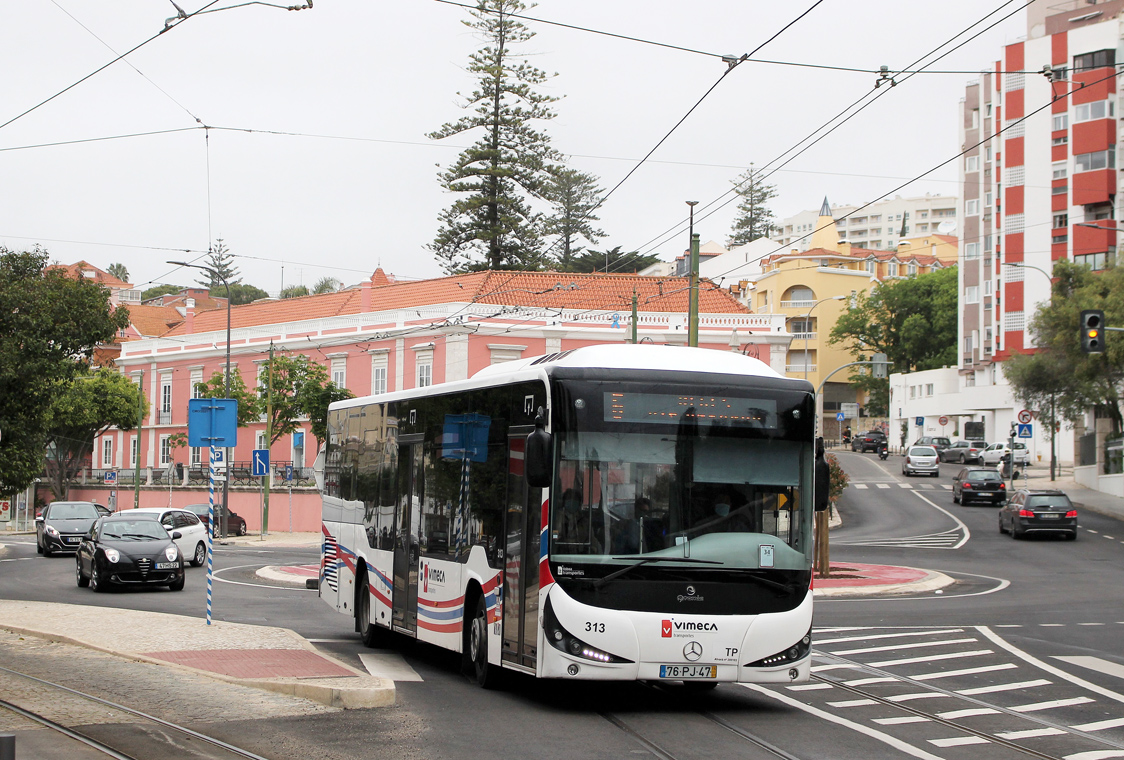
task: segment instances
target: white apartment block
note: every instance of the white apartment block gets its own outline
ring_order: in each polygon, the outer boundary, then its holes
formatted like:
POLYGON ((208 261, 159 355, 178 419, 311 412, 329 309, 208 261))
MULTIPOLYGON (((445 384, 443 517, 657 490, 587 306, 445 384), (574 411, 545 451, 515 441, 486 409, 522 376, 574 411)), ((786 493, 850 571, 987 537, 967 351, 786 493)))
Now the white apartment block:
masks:
MULTIPOLYGON (((831 205, 832 215, 836 222, 841 241, 866 249, 881 250, 894 250, 900 240, 904 221, 906 237, 937 233, 957 235, 956 225, 959 204, 956 196, 927 194, 923 196, 905 198, 898 196, 877 202, 844 219, 860 205, 831 205), (940 228, 942 222, 952 223, 940 228)), ((779 230, 772 238, 778 245, 801 251, 807 250, 819 215, 819 210, 807 210, 781 220, 778 224, 779 230)))

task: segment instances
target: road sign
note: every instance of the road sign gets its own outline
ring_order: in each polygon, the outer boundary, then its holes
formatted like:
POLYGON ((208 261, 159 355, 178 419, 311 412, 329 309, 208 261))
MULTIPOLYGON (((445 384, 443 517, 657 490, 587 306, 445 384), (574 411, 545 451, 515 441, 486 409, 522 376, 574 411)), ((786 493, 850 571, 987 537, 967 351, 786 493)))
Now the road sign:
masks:
POLYGON ((219 399, 197 398, 189 400, 188 443, 190 447, 235 447, 237 438, 237 423, 238 405, 235 399, 219 399))
POLYGON ((269 471, 270 449, 254 449, 252 453, 252 463, 251 476, 267 476, 269 471))
POLYGON ((938 420, 939 425, 943 426, 942 427, 947 425, 950 419, 946 416, 941 416, 938 420))
POLYGON ((923 426, 924 424, 924 417, 922 416, 919 416, 915 417, 915 425, 918 426, 923 426))
POLYGON ((1032 429, 1034 425, 1027 423, 1020 423, 1017 428, 1017 437, 1022 438, 1032 438, 1033 434, 1032 429))
POLYGON ((845 420, 845 414, 841 411, 839 412, 838 412, 836 416, 836 420, 841 422, 845 420))
POLYGON ((117 473, 115 470, 108 470, 103 475, 103 482, 108 485, 114 485, 118 482, 117 473))
POLYGON ((842 402, 839 407, 847 419, 853 419, 858 418, 859 414, 859 404, 855 402, 842 402))
POLYGON ((1032 413, 1028 410, 1024 409, 1019 412, 1017 416, 1018 422, 1024 424, 1031 423, 1033 419, 1032 413))
POLYGON ((290 464, 285 466, 285 472, 284 479, 287 481, 292 481, 294 476, 294 470, 293 465, 290 464))
POLYGON ((0 522, 8 522, 11 518, 11 502, 8 500, 0 500, 0 522))
POLYGON ((213 455, 211 458, 211 464, 216 471, 225 471, 226 469, 227 463, 225 459, 225 450, 221 448, 217 448, 213 450, 213 455))

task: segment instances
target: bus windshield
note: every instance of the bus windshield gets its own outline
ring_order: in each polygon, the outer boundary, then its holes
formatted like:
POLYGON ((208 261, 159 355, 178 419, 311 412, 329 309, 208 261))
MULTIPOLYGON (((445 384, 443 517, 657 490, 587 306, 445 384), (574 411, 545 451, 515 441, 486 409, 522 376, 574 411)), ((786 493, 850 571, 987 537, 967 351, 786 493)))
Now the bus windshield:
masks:
POLYGON ((807 570, 811 551, 811 483, 813 464, 808 393, 739 389, 712 396, 675 392, 675 387, 644 388, 571 382, 561 403, 570 405, 557 434, 558 468, 551 515, 551 556, 556 562, 622 564, 642 561, 709 560, 726 569, 807 570))

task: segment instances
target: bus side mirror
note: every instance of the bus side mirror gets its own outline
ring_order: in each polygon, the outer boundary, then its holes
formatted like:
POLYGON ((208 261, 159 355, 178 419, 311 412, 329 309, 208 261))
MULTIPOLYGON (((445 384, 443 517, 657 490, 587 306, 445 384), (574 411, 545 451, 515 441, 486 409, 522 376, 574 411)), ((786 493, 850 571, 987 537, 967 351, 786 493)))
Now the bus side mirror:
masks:
POLYGON ((535 424, 536 428, 526 440, 524 467, 527 481, 529 486, 535 488, 547 488, 551 486, 552 478, 552 435, 544 430, 545 422, 540 408, 540 412, 536 419, 535 424))

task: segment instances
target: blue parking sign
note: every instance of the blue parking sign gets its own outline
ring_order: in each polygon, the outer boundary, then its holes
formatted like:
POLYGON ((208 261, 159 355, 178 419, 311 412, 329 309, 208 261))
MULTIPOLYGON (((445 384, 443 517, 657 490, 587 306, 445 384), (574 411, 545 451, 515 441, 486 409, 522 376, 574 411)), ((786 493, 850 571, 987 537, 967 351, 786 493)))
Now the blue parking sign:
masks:
POLYGON ((293 481, 294 470, 293 465, 290 464, 285 466, 285 474, 284 479, 287 481, 293 481))

